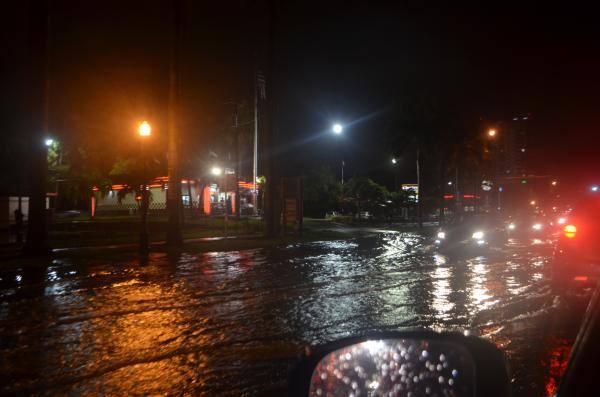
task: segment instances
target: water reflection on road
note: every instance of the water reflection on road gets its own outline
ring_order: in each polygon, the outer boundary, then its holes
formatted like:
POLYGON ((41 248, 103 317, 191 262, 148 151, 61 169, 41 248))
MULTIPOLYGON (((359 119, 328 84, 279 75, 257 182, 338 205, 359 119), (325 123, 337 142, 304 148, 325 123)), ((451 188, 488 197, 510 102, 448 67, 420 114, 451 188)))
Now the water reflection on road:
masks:
POLYGON ((307 343, 321 343, 345 336, 373 331, 424 327, 439 330, 469 330, 493 340, 510 355, 518 395, 542 395, 554 387, 576 331, 577 315, 563 316, 565 309, 549 292, 547 263, 551 250, 549 243, 527 244, 510 240, 507 246, 455 257, 438 254, 419 234, 390 232, 348 240, 299 244, 279 249, 178 255, 154 254, 144 264, 127 256, 108 261, 93 259, 56 259, 46 266, 24 266, 0 271, 0 391, 15 393, 46 393, 79 392, 95 394, 178 394, 186 392, 211 395, 280 395, 289 365, 307 343))

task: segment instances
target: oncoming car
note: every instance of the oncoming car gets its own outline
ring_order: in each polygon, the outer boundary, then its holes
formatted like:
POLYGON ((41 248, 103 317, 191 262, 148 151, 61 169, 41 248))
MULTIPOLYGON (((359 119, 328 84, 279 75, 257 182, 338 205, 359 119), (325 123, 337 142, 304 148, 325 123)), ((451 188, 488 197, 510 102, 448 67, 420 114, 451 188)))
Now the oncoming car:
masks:
POLYGON ((546 218, 542 216, 518 216, 507 219, 505 227, 508 237, 511 237, 521 239, 545 239, 550 238, 554 230, 546 218))
POLYGON ((436 247, 441 250, 470 249, 481 249, 489 246, 491 242, 497 242, 506 238, 501 224, 494 217, 484 214, 482 215, 473 215, 455 223, 447 225, 439 229, 434 237, 434 242, 436 247))

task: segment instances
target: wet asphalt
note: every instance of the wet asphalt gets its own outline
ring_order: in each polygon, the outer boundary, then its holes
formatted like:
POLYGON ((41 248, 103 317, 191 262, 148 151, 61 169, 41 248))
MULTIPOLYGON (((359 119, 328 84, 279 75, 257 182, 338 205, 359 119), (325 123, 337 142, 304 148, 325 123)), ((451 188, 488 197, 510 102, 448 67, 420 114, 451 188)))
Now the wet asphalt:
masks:
POLYGON ((112 254, 109 260, 96 257, 54 259, 46 263, 0 268, 0 394, 173 395, 185 394, 231 396, 284 395, 288 369, 307 345, 321 344, 347 336, 383 330, 427 329, 467 331, 491 340, 508 355, 515 396, 544 396, 555 390, 583 314, 585 293, 579 302, 566 302, 551 293, 548 280, 552 241, 514 240, 479 251, 459 250, 449 255, 436 252, 429 238, 415 232, 378 231, 350 239, 297 244, 275 249, 207 253, 151 254, 145 261, 128 254, 112 254))

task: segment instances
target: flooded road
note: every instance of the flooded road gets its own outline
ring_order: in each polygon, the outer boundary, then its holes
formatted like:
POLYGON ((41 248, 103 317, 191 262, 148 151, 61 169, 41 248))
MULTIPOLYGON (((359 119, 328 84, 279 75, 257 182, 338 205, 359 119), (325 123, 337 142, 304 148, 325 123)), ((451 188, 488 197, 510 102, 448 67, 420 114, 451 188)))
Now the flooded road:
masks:
POLYGON ((347 240, 300 244, 278 249, 177 255, 154 254, 144 263, 127 255, 110 261, 95 259, 55 259, 46 266, 0 269, 0 394, 184 394, 232 396, 283 395, 288 367, 307 344, 317 344, 368 331, 425 328, 439 330, 467 330, 492 340, 509 355, 515 395, 540 396, 552 391, 563 368, 582 314, 551 294, 548 281, 551 246, 550 242, 521 243, 513 241, 477 255, 450 257, 436 253, 426 239, 415 233, 386 232, 347 240))

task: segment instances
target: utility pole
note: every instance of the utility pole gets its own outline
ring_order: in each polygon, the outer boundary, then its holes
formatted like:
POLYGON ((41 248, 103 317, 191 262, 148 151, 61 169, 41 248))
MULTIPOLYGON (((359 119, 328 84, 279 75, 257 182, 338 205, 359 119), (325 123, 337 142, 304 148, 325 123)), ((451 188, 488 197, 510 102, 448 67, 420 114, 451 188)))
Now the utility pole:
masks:
POLYGON ((236 221, 237 219, 239 222, 240 215, 240 195, 239 182, 240 178, 241 166, 239 146, 239 129, 238 131, 239 123, 239 105, 236 101, 234 104, 234 114, 233 125, 234 129, 235 161, 235 168, 234 172, 235 176, 235 196, 234 200, 236 221))
POLYGON ((459 186, 459 167, 458 163, 457 163, 455 171, 455 184, 454 182, 455 188, 455 218, 461 211, 461 202, 459 186))
POLYGON ((226 239, 228 236, 228 211, 229 207, 228 202, 228 187, 227 168, 225 167, 223 171, 223 184, 225 192, 224 205, 224 233, 226 239))
POLYGON ((48 0, 31 3, 29 48, 30 67, 29 74, 29 116, 28 127, 30 135, 30 166, 29 209, 27 233, 27 239, 23 254, 34 255, 40 255, 47 254, 49 250, 48 243, 46 204, 47 150, 45 143, 45 135, 49 130, 49 62, 49 5, 48 0))
POLYGON ((264 149, 262 153, 263 167, 266 180, 264 194, 265 207, 264 210, 264 217, 266 225, 266 235, 270 237, 276 237, 280 235, 281 217, 281 209, 279 197, 280 180, 275 155, 275 133, 276 127, 275 112, 277 103, 274 97, 277 95, 276 90, 276 47, 275 20, 278 6, 277 2, 271 2, 269 12, 269 30, 268 69, 266 75, 267 81, 266 86, 270 87, 270 93, 266 95, 267 107, 266 127, 262 139, 264 149))
POLYGON ((257 188, 258 168, 258 120, 259 116, 258 109, 258 103, 259 99, 258 90, 258 77, 258 73, 255 69, 254 78, 254 126, 253 149, 253 192, 252 196, 253 200, 253 215, 257 216, 257 210, 258 202, 257 198, 258 194, 257 188))
POLYGON ((422 195, 421 186, 420 163, 420 147, 419 142, 417 142, 416 161, 417 185, 417 196, 416 194, 417 202, 417 212, 418 224, 419 228, 423 228, 422 215, 422 195))
POLYGON ((168 214, 167 239, 167 245, 173 247, 182 245, 181 222, 182 209, 181 186, 181 175, 180 170, 178 122, 179 80, 179 44, 181 32, 182 4, 182 0, 174 0, 172 7, 172 31, 170 55, 169 80, 168 127, 168 175, 167 206, 168 214))

